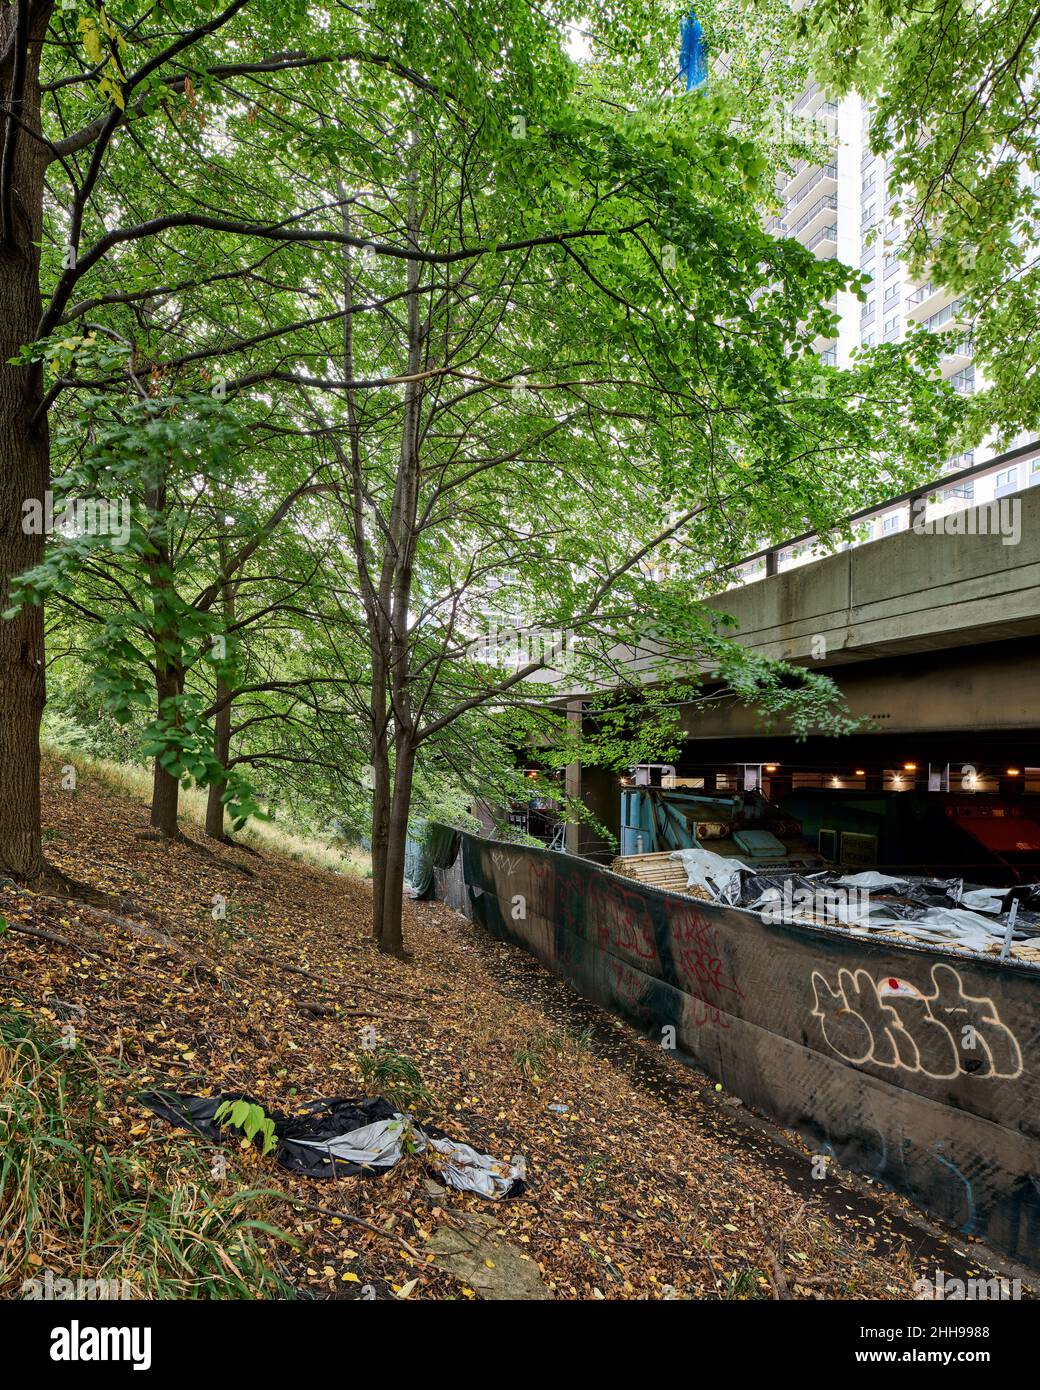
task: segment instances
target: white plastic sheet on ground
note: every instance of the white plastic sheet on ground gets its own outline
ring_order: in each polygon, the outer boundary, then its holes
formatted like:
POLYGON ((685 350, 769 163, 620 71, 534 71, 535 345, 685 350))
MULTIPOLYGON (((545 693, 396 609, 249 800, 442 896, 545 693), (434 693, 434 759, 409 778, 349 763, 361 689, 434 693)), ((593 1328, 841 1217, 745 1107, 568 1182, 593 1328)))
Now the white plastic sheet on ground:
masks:
POLYGON ((313 1149, 338 1159, 377 1169, 389 1168, 395 1165, 405 1153, 423 1153, 429 1148, 437 1152, 445 1161, 437 1164, 438 1170, 448 1185, 459 1190, 470 1191, 491 1199, 506 1195, 515 1181, 524 1177, 524 1161, 515 1159, 507 1163, 476 1151, 468 1145, 445 1138, 431 1138, 405 1114, 395 1114, 392 1119, 375 1122, 327 1140, 294 1140, 295 1144, 313 1149))

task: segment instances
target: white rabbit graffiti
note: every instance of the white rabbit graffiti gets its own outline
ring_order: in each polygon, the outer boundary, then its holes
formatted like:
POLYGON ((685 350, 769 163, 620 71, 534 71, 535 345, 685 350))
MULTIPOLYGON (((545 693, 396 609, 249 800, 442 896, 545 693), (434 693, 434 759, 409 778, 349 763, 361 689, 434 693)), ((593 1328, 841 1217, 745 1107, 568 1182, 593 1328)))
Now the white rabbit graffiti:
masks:
POLYGON ((819 1019, 824 1040, 831 1049, 848 1062, 921 1073, 935 1079, 950 1079, 961 1073, 982 1077, 1012 1079, 1023 1071, 1021 1051, 1013 1032, 1002 1022, 992 998, 967 995, 957 969, 938 962, 930 970, 934 993, 926 993, 907 981, 888 975, 877 980, 866 970, 839 970, 836 989, 818 970, 811 973, 814 996, 813 1017, 819 1019))

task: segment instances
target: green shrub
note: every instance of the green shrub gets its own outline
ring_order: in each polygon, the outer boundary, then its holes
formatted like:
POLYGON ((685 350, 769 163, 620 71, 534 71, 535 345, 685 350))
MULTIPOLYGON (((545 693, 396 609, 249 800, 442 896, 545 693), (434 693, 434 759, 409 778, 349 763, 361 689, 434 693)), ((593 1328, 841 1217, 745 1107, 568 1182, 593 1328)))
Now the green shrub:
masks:
POLYGON ((55 1279, 105 1279, 127 1285, 136 1298, 181 1299, 292 1298, 292 1291, 267 1265, 271 1245, 289 1237, 259 1217, 269 1199, 279 1194, 249 1189, 216 1195, 206 1152, 197 1141, 175 1137, 161 1147, 146 1141, 113 1150, 100 1065, 81 1049, 69 1050, 39 1034, 18 1013, 0 1009, 0 1232, 0 1297, 19 1297, 25 1282, 50 1269, 55 1279))
POLYGON ((408 1057, 385 1044, 378 1044, 374 1050, 361 1052, 360 1063, 364 1085, 369 1094, 383 1097, 401 1112, 410 1112, 418 1107, 432 1103, 434 1097, 424 1084, 419 1067, 408 1057))

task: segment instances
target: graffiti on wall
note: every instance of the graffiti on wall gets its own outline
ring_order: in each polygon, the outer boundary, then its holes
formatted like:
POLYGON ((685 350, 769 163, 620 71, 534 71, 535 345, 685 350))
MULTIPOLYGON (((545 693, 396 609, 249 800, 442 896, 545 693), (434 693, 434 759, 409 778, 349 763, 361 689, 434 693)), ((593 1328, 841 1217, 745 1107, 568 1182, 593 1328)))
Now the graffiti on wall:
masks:
POLYGON ((817 1151, 877 1177, 965 1231, 982 1236, 1009 1254, 1040 1267, 1040 1073, 1033 1060, 1040 1043, 1036 1004, 1040 971, 902 948, 891 942, 837 938, 802 925, 765 923, 753 914, 666 893, 569 856, 462 836, 462 860, 441 880, 468 914, 496 936, 524 946, 580 991, 686 1055, 741 1098, 802 1133, 817 1151))
POLYGON ((974 1076, 1013 1079, 1022 1073, 1022 1056, 1015 1034, 1003 1023, 991 998, 968 995, 957 968, 938 962, 931 969, 932 992, 928 992, 903 979, 885 976, 877 980, 865 969, 839 971, 833 987, 819 970, 811 973, 814 998, 813 1017, 819 1020, 825 1043, 845 1062, 920 1073, 935 1079, 951 1079, 964 1072, 974 1076))
POLYGON ((675 966, 683 992, 690 998, 685 1014, 686 1021, 698 1029, 710 1024, 726 1029, 730 1026, 725 1006, 728 995, 737 1000, 744 997, 739 985, 727 969, 717 928, 700 909, 678 903, 666 903, 665 913, 668 924, 675 966))

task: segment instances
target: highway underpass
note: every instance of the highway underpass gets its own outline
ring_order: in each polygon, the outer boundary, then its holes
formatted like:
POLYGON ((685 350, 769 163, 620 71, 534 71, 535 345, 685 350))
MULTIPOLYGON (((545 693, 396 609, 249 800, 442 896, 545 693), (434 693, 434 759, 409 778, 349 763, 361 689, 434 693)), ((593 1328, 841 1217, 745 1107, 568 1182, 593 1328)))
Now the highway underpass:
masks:
MULTIPOLYGON (((984 507, 964 509, 957 531, 910 529, 729 590, 709 604, 737 619, 736 639, 761 654, 812 667, 832 677, 864 727, 850 737, 795 739, 784 729, 767 730, 753 711, 732 701, 682 710, 687 738, 673 768, 643 774, 725 794, 757 789, 801 818, 807 837, 817 842, 821 830, 852 836, 842 862, 965 874, 982 881, 1000 882, 1040 878, 1040 487, 1004 500, 1015 509, 1015 527, 1001 534, 984 507)), ((567 785, 615 836, 619 831, 621 781, 615 772, 571 766, 567 785)), ((585 826, 569 826, 568 850, 603 861, 612 857, 608 842, 585 826)), ((573 718, 589 718, 588 701, 573 699, 568 706, 573 718)), ((641 657, 642 678, 652 680, 652 661, 641 657)))

